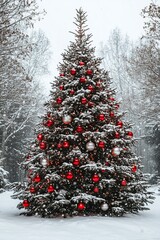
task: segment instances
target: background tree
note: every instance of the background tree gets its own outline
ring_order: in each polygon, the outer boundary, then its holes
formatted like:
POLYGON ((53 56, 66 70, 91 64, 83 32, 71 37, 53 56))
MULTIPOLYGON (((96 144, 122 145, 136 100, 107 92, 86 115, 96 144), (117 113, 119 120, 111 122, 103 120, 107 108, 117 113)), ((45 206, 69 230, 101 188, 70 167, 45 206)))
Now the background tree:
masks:
MULTIPOLYGON (((37 51, 37 63, 40 59, 44 61, 45 57, 42 59, 42 55, 48 54, 48 44, 42 33, 39 33, 39 37, 37 37, 37 42, 32 42, 27 33, 27 29, 31 27, 36 19, 38 19, 40 15, 37 4, 35 0, 30 1, 26 0, 18 1, 13 0, 9 1, 2 0, 0 4, 0 13, 1 17, 0 22, 1 28, 0 26, 1 36, 0 41, 1 45, 0 50, 1 57, 0 68, 0 73, 1 77, 0 82, 1 93, 0 100, 0 114, 1 119, 0 126, 0 137, 2 158, 4 159, 3 163, 5 168, 10 172, 9 176, 11 181, 14 181, 18 179, 18 163, 21 159, 22 148, 25 144, 27 137, 31 137, 30 131, 30 125, 34 126, 31 118, 36 118, 33 111, 38 108, 39 103, 35 96, 35 91, 37 83, 35 78, 38 74, 37 66, 31 67, 36 69, 34 75, 29 74, 29 70, 27 62, 29 58, 33 59, 32 55, 37 51), (36 45, 37 43, 41 50, 37 50, 36 45), (40 38, 43 47, 40 47, 40 38), (43 49, 44 45, 46 46, 45 50, 43 49)), ((43 64, 39 61, 40 68, 43 64)))

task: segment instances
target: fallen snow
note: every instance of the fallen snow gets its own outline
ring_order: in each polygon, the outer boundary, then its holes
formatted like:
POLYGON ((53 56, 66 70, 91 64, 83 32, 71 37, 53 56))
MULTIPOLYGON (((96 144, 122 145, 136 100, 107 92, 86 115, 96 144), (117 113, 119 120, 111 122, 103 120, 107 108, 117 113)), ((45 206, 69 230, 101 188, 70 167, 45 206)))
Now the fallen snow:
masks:
POLYGON ((18 200, 14 200, 10 198, 11 192, 7 192, 0 194, 0 240, 160 240, 160 195, 158 195, 158 191, 156 186, 152 188, 155 193, 156 198, 154 204, 150 205, 150 211, 141 212, 137 215, 130 214, 120 218, 114 217, 77 217, 65 219, 44 219, 37 217, 28 217, 19 215, 20 211, 16 207, 18 200))

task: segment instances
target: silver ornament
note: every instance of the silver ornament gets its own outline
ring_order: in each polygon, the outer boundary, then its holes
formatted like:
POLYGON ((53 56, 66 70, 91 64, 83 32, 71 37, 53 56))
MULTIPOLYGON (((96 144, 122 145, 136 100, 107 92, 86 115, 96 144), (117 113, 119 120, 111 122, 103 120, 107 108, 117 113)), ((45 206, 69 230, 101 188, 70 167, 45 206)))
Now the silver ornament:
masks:
POLYGON ((101 206, 102 211, 107 211, 109 207, 107 203, 103 203, 101 206))
POLYGON ((65 115, 63 118, 63 123, 66 124, 70 124, 72 120, 72 117, 69 115, 65 115))
POLYGON ((46 167, 48 164, 48 160, 44 159, 41 159, 40 162, 43 167, 46 167))
POLYGON ((118 156, 120 153, 120 148, 118 147, 114 147, 112 150, 112 155, 114 156, 118 156))
POLYGON ((95 148, 95 144, 92 142, 88 142, 86 145, 87 150, 89 151, 93 151, 95 148))

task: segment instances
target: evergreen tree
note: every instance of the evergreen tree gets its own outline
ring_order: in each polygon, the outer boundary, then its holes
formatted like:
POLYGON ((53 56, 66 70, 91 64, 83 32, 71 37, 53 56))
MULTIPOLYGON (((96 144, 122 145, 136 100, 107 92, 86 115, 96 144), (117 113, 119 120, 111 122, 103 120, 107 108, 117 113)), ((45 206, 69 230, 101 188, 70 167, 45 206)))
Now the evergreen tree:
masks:
POLYGON ((88 29, 86 25, 86 14, 81 8, 77 12, 75 24, 77 28, 74 34, 75 40, 62 55, 64 60, 59 66, 60 75, 57 77, 52 85, 51 98, 46 105, 47 110, 37 131, 37 139, 32 144, 29 152, 23 165, 27 173, 27 178, 28 182, 25 189, 19 193, 15 193, 13 197, 21 199, 18 208, 26 208, 25 215, 39 215, 43 217, 50 217, 82 215, 99 215, 120 216, 127 212, 136 213, 140 210, 147 209, 146 205, 152 197, 147 191, 147 187, 142 174, 140 162, 132 151, 133 139, 133 135, 130 124, 122 121, 123 114, 118 112, 119 104, 115 99, 115 90, 111 89, 110 84, 110 79, 107 72, 100 68, 101 58, 94 57, 95 48, 91 47, 91 34, 85 33, 88 29))

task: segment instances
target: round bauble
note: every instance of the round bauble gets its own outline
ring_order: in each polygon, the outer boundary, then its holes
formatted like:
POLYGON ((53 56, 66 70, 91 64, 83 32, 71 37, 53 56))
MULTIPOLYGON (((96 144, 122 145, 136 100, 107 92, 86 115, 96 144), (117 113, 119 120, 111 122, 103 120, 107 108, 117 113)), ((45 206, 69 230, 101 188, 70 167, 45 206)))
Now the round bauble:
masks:
POLYGON ((82 105, 83 104, 86 104, 87 102, 87 100, 84 96, 81 100, 82 105))
POLYGON ((81 211, 85 210, 85 204, 81 202, 77 204, 77 209, 81 211))
POLYGON ((89 92, 93 92, 94 91, 94 87, 91 85, 90 85, 86 88, 89 90, 91 91, 89 92))
POLYGON ((93 191, 95 192, 93 193, 98 193, 99 192, 99 188, 97 187, 98 186, 94 187, 93 191))
POLYGON ((47 146, 46 142, 40 142, 39 146, 41 150, 45 150, 47 147, 47 146))
POLYGON ((118 120, 116 125, 121 128, 123 127, 123 122, 119 120, 118 120))
POLYGON ((118 139, 120 138, 120 133, 119 132, 115 132, 115 138, 118 139))
POLYGON ((49 185, 47 189, 48 193, 50 193, 54 192, 55 189, 54 189, 53 185, 49 185))
POLYGON ((83 127, 81 126, 77 126, 76 131, 78 133, 82 133, 83 131, 83 127))
POLYGON ((58 74, 61 76, 59 77, 64 77, 66 75, 63 73, 58 74))
POLYGON ((73 178, 73 173, 72 172, 68 172, 69 173, 66 173, 65 177, 67 178, 65 179, 72 180, 73 178))
POLYGON ((69 148, 70 144, 68 141, 64 141, 63 144, 63 148, 69 148))
POLYGON ((30 204, 29 204, 28 200, 24 200, 22 204, 24 208, 28 208, 30 204))
POLYGON ((98 120, 103 121, 105 120, 105 115, 103 114, 99 114, 98 116, 98 120))
POLYGON ((80 61, 79 64, 80 66, 84 66, 86 64, 82 61, 80 61))
POLYGON ((63 145, 60 143, 58 143, 57 146, 58 149, 62 148, 63 145))
POLYGON ((107 203, 103 203, 101 206, 101 210, 103 211, 107 211, 109 207, 107 203))
POLYGON ((34 179, 34 183, 35 182, 37 183, 41 181, 41 179, 39 175, 40 174, 37 174, 34 179))
POLYGON ((80 83, 85 83, 86 82, 86 78, 84 77, 80 77, 80 81, 79 79, 80 83))
POLYGON ((88 107, 92 108, 94 105, 94 103, 92 102, 88 102, 88 107))
POLYGON ((73 96, 75 92, 72 88, 70 91, 71 96, 72 94, 73 96))
POLYGON ((129 131, 128 130, 127 136, 130 138, 134 137, 133 136, 133 132, 129 131))
POLYGON ((30 190, 29 188, 30 193, 35 193, 36 191, 34 187, 35 186, 30 186, 30 190))
POLYGON ((41 158, 43 159, 40 160, 40 164, 44 167, 46 167, 48 164, 48 160, 46 159, 41 158))
POLYGON ((92 181, 95 182, 99 182, 100 178, 98 174, 94 174, 92 178, 92 181))
POLYGON ((65 115, 62 120, 64 124, 70 124, 72 120, 72 117, 69 115, 65 115))
POLYGON ((127 184, 127 182, 124 178, 121 182, 122 187, 123 186, 126 186, 127 184))
POLYGON ((87 150, 89 151, 93 151, 95 148, 95 144, 94 143, 90 141, 90 143, 89 141, 86 145, 87 150))
POLYGON ((46 122, 46 126, 50 127, 54 125, 54 121, 50 119, 49 118, 46 122))
POLYGON ((97 83, 96 81, 96 85, 98 88, 101 87, 101 82, 99 80, 97 83))
POLYGON ((115 101, 115 98, 111 96, 109 98, 110 101, 115 101))
POLYGON ((86 72, 87 75, 92 75, 93 73, 94 72, 90 69, 89 68, 86 72))
POLYGON ((76 73, 76 71, 73 67, 70 71, 71 76, 72 75, 75 75, 76 73))
POLYGON ((56 101, 58 103, 56 104, 61 104, 62 102, 62 98, 60 97, 58 97, 56 101))
POLYGON ((43 139, 43 135, 42 134, 38 134, 37 137, 38 141, 42 141, 43 139))
POLYGON ((120 155, 120 148, 118 147, 114 147, 112 150, 112 155, 115 156, 115 157, 120 155))
POLYGON ((105 142, 101 141, 98 143, 98 147, 101 148, 105 148, 105 142))
POLYGON ((62 85, 60 85, 59 88, 61 91, 64 90, 64 86, 62 85))
POLYGON ((79 166, 80 165, 80 161, 79 158, 75 157, 73 161, 73 165, 75 166, 79 166))
POLYGON ((138 166, 134 165, 131 170, 133 171, 131 172, 136 172, 137 171, 137 167, 138 166))
POLYGON ((110 112, 110 117, 113 118, 115 116, 113 111, 110 112))

